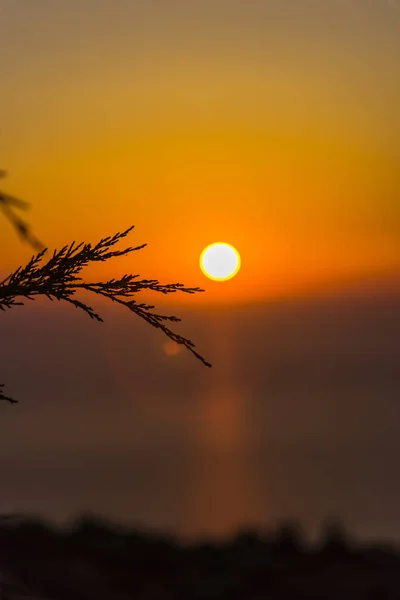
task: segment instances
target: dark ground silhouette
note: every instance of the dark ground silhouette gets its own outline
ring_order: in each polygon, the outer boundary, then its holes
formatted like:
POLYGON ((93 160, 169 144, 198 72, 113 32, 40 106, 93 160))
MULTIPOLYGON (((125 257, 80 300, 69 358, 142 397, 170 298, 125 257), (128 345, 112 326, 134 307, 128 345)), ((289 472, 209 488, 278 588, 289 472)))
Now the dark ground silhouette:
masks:
POLYGON ((267 533, 244 531, 223 542, 183 544, 171 537, 121 528, 95 516, 88 515, 77 519, 71 526, 60 529, 38 519, 3 517, 0 524, 2 600, 32 597, 64 600, 109 599, 165 600, 216 599, 236 600, 333 599, 400 599, 400 552, 389 544, 359 544, 349 538, 340 522, 325 523, 318 542, 308 543, 296 524, 283 524, 274 531, 267 533))

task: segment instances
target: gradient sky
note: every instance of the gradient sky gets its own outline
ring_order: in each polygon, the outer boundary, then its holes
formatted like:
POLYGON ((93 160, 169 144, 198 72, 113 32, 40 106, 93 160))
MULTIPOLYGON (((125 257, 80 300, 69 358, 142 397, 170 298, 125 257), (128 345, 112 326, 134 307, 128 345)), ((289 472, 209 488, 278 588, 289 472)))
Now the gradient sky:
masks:
MULTIPOLYGON (((185 315, 184 331, 214 364, 211 372, 184 353, 175 354, 160 335, 130 315, 104 306, 107 323, 100 325, 70 309, 41 303, 0 315, 2 380, 22 404, 0 407, 2 510, 37 510, 58 518, 89 507, 119 519, 171 528, 182 533, 228 531, 244 522, 268 523, 283 516, 298 516, 311 526, 328 513, 341 514, 362 534, 400 535, 400 489, 393 478, 399 449, 399 311, 396 296, 400 289, 400 109, 400 3, 387 0, 0 0, 0 166, 10 172, 1 189, 32 203, 29 219, 37 236, 53 249, 75 240, 93 241, 135 225, 129 244, 150 244, 138 254, 90 270, 90 277, 116 276, 128 272, 207 288, 203 296, 174 298, 173 312, 185 315), (243 266, 237 277, 223 284, 206 280, 198 266, 200 251, 212 241, 226 241, 239 248, 243 266)), ((33 250, 21 243, 5 218, 0 223, 0 276, 28 260, 33 250)))
MULTIPOLYGON (((135 223, 137 240, 151 245, 135 262, 145 274, 200 281, 198 254, 207 243, 222 239, 239 247, 245 267, 239 277, 223 287, 207 282, 207 301, 259 298, 329 285, 351 278, 398 271, 400 260, 399 158, 400 104, 400 9, 385 0, 234 0, 168 1, 96 0, 14 0, 2 3, 0 26, 2 96, 0 102, 1 123, 0 158, 10 174, 6 190, 33 202, 31 221, 47 244, 54 247, 76 238, 93 240, 135 223)), ((15 238, 9 227, 0 241, 2 253, 15 238)), ((28 255, 27 250, 16 246, 11 263, 28 255)))

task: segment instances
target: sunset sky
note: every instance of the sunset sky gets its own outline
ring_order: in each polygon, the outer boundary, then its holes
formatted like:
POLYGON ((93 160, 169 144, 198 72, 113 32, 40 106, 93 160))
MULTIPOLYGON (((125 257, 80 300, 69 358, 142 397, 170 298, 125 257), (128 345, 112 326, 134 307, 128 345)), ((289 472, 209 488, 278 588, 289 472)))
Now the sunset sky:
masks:
MULTIPOLYGON (((384 0, 233 0, 203 1, 62 0, 14 0, 2 3, 0 18, 2 96, 0 150, 1 163, 10 173, 5 190, 32 202, 31 223, 51 248, 75 239, 91 241, 135 224, 135 242, 149 242, 149 247, 127 265, 149 276, 207 284, 208 294, 197 301, 258 299, 339 284, 352 279, 398 272, 400 264, 399 152, 400 46, 400 8, 384 0), (241 251, 244 267, 239 277, 222 287, 205 281, 198 268, 198 255, 207 244, 219 240, 231 242, 241 251)), ((29 249, 17 245, 11 228, 4 227, 0 249, 13 247, 9 265, 29 257, 29 249)))
MULTIPOLYGON (((71 308, 41 304, 0 314, 0 333, 8 341, 0 348, 1 380, 22 403, 16 407, 1 406, 3 451, 0 468, 9 496, 3 490, 0 511, 34 509, 62 518, 79 508, 94 508, 115 516, 192 533, 205 528, 218 533, 247 520, 261 521, 289 514, 313 521, 328 512, 345 514, 359 531, 389 533, 400 488, 386 487, 382 469, 399 450, 393 419, 400 396, 398 306, 391 292, 400 292, 400 1, 390 0, 0 0, 0 166, 9 172, 0 189, 33 205, 26 217, 37 235, 51 250, 75 240, 91 242, 136 225, 128 245, 149 244, 143 251, 89 270, 89 278, 111 277, 128 273, 206 288, 206 294, 174 299, 174 311, 185 316, 185 332, 214 365, 212 372, 172 347, 133 316, 105 306, 109 323, 97 326, 71 308), (209 243, 227 241, 239 250, 243 264, 237 276, 223 284, 206 279, 199 267, 199 254, 209 243), (356 510, 376 476, 378 489, 360 518, 356 510), (298 475, 310 493, 299 493, 298 475), (382 518, 389 496, 393 505, 382 518), (365 406, 374 407, 359 420, 365 406), (226 510, 225 498, 236 498, 226 510), (212 497, 222 503, 214 510, 212 497)), ((33 249, 20 241, 4 216, 0 222, 0 277, 29 260, 33 249)))

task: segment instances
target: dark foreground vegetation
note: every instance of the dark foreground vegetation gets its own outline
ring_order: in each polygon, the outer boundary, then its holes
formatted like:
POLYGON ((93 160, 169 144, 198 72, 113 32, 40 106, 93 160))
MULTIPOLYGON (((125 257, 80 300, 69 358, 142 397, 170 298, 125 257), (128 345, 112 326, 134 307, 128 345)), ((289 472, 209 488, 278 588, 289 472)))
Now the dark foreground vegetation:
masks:
POLYGON ((172 538, 118 528, 98 518, 87 516, 77 520, 68 528, 59 529, 36 519, 2 518, 0 522, 1 599, 43 598, 58 600, 115 599, 158 600, 222 599, 226 600, 365 599, 377 600, 400 599, 400 554, 390 545, 358 544, 349 540, 340 524, 326 524, 320 542, 307 543, 296 525, 281 525, 276 531, 262 534, 243 532, 222 543, 201 543, 185 545, 172 538))

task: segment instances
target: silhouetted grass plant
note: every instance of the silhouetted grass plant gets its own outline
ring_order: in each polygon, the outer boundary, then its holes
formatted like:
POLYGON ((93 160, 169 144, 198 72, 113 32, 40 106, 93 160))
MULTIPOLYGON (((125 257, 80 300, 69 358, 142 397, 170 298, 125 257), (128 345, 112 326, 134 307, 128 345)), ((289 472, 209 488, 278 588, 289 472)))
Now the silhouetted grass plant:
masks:
MULTIPOLYGON (((118 279, 113 278, 103 282, 84 282, 80 276, 82 269, 90 263, 103 262, 115 257, 119 257, 142 249, 148 244, 117 250, 111 249, 132 231, 132 226, 126 230, 111 237, 102 238, 94 247, 89 243, 71 244, 55 251, 47 263, 43 264, 43 259, 48 249, 42 247, 38 253, 34 255, 25 267, 20 267, 0 283, 0 309, 4 311, 15 306, 24 305, 23 299, 33 300, 38 296, 44 296, 51 300, 65 301, 82 310, 92 319, 101 322, 102 318, 92 307, 76 297, 76 293, 80 291, 90 292, 123 306, 140 317, 152 326, 162 331, 165 335, 176 343, 184 346, 207 367, 212 367, 196 350, 193 342, 171 330, 166 323, 171 322, 175 323, 181 321, 179 317, 162 315, 154 312, 155 305, 137 302, 135 296, 140 292, 148 290, 163 294, 180 293, 193 294, 205 291, 198 287, 186 287, 183 283, 162 284, 156 279, 138 279, 140 275, 126 274, 118 279)), ((29 226, 15 216, 11 209, 12 205, 22 207, 16 199, 0 193, 0 205, 8 218, 23 238, 38 250, 41 243, 31 234, 29 226)), ((0 384, 0 399, 13 403, 18 402, 3 393, 4 384, 0 384)))

